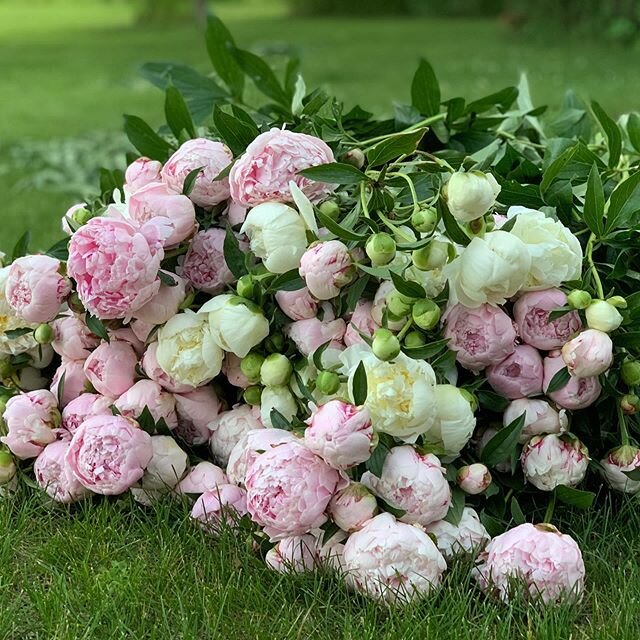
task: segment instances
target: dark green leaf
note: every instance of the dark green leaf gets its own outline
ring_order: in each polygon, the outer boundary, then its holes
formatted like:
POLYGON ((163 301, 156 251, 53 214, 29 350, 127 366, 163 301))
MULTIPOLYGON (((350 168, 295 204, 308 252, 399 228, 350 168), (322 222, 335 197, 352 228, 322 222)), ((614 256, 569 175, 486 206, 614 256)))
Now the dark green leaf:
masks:
POLYGON ((454 487, 451 492, 451 503, 448 511, 444 519, 447 522, 455 526, 459 524, 463 515, 466 497, 465 493, 459 487, 454 487))
POLYGON ((437 114, 440 108, 441 94, 439 83, 432 67, 427 60, 421 59, 417 70, 414 75, 411 87, 411 97, 412 105, 421 113, 426 116, 431 116, 437 114))
POLYGON ((606 229, 607 234, 620 227, 625 227, 631 223, 635 216, 640 210, 640 171, 631 175, 625 180, 618 184, 610 196, 609 207, 607 212, 606 229))
POLYGON ((223 169, 213 180, 213 182, 224 180, 227 176, 228 177, 233 166, 235 161, 233 162, 232 162, 223 169))
POLYGON ((164 162, 171 153, 173 149, 169 143, 160 136, 143 120, 137 116, 129 115, 124 115, 125 123, 124 128, 127 136, 131 143, 142 155, 158 161, 164 162))
POLYGON ((3 335, 7 338, 11 340, 18 338, 33 332, 34 330, 31 328, 25 327, 4 331, 3 335))
POLYGON ((181 139, 181 135, 183 131, 187 133, 191 139, 196 137, 196 132, 191 115, 184 99, 180 92, 173 85, 166 88, 165 107, 165 116, 170 129, 177 139, 181 139))
POLYGON ((136 421, 137 421, 141 429, 145 431, 151 435, 155 435, 156 428, 155 421, 147 405, 145 405, 144 409, 136 421))
POLYGON ((224 257, 227 265, 232 274, 238 279, 248 273, 245 263, 245 253, 241 250, 237 239, 230 226, 227 226, 223 246, 224 257))
POLYGON ((24 256, 27 254, 29 245, 31 240, 31 235, 30 231, 26 231, 20 238, 15 245, 12 252, 12 261, 24 256))
POLYGON ((347 311, 352 313, 361 297, 370 279, 368 274, 366 274, 354 282, 348 289, 348 293, 346 299, 347 311))
POLYGON ((258 133, 257 127, 248 125, 245 121, 238 118, 223 111, 216 105, 214 109, 213 117, 215 126, 226 144, 229 146, 234 156, 238 156, 245 152, 247 146, 252 142, 258 133))
POLYGON ((390 272, 391 279, 395 288, 399 293, 408 297, 421 299, 426 298, 426 293, 423 287, 419 283, 405 280, 399 275, 393 272, 390 272))
POLYGON ((270 413, 270 417, 271 423, 273 428, 282 429, 282 430, 291 431, 292 429, 291 423, 285 418, 281 412, 274 408, 273 407, 270 413))
POLYGON ((312 357, 312 361, 314 365, 319 371, 323 370, 322 356, 331 343, 331 339, 321 345, 313 352, 312 357))
POLYGON ((438 340, 427 344, 423 346, 411 348, 403 347, 402 350, 406 355, 413 359, 422 360, 428 359, 440 353, 446 346, 449 340, 445 338, 445 339, 438 340))
POLYGON ((391 514, 396 518, 402 518, 406 514, 406 510, 400 508, 393 505, 387 501, 377 496, 377 501, 379 505, 381 511, 387 512, 391 514))
POLYGON ((305 286, 304 280, 300 277, 298 269, 293 269, 277 276, 268 286, 269 291, 295 291, 301 289, 305 286))
POLYGON ((252 80, 258 89, 265 95, 288 109, 289 107, 289 99, 286 93, 278 81, 273 71, 266 62, 256 55, 247 51, 235 48, 233 51, 233 55, 240 66, 244 71, 252 80))
POLYGON ((333 163, 324 164, 311 167, 302 170, 298 173, 305 177, 314 181, 332 184, 340 184, 344 185, 355 184, 369 179, 364 173, 354 166, 346 163, 333 162, 333 163))
POLYGON ((235 43, 231 34, 222 21, 215 16, 210 16, 207 21, 206 38, 206 44, 210 59, 216 71, 236 98, 241 98, 244 86, 244 73, 233 54, 235 43))
POLYGON ((46 254, 52 257, 62 261, 67 261, 69 256, 68 246, 70 238, 67 237, 60 240, 50 247, 46 252, 46 254))
POLYGON ((109 407, 113 416, 120 416, 121 414, 120 410, 113 404, 109 407))
POLYGON ((640 152, 640 117, 637 113, 633 112, 629 114, 627 125, 627 132, 631 143, 634 149, 638 152, 640 152))
POLYGON ((452 241, 463 246, 467 246, 471 240, 459 225, 449 210, 448 207, 443 198, 438 199, 437 206, 443 221, 447 234, 452 241))
POLYGON ((482 461, 489 466, 494 466, 509 459, 516 449, 521 431, 524 426, 525 422, 526 413, 523 413, 511 423, 497 432, 485 446, 481 455, 482 461))
POLYGON ((603 186, 598 167, 594 164, 589 175, 586 194, 585 196, 584 213, 585 222, 592 232, 599 238, 604 232, 604 218, 605 200, 603 186))
POLYGON ((633 348, 640 349, 640 331, 633 331, 617 335, 613 338, 614 342, 618 347, 633 348))
POLYGON ((61 407, 63 406, 64 391, 65 387, 66 375, 66 371, 63 372, 59 379, 57 389, 57 398, 58 406, 61 407))
POLYGON ((495 106, 499 106, 504 109, 508 108, 518 97, 518 88, 514 86, 511 86, 474 101, 468 104, 464 112, 468 114, 475 113, 482 113, 491 109, 495 106))
POLYGON ((369 235, 358 233, 344 227, 325 214, 318 210, 316 210, 316 215, 320 223, 330 231, 330 232, 343 240, 362 242, 366 240, 369 235))
POLYGON ((620 158, 622 149, 622 135, 620 129, 617 124, 604 110, 596 101, 592 101, 591 106, 592 110, 600 125, 607 139, 609 154, 608 166, 612 169, 616 167, 620 158))
POLYGON ((384 441, 380 440, 365 464, 367 470, 371 472, 375 476, 380 478, 382 471, 385 459, 390 451, 390 449, 384 441))
POLYGON ((182 194, 188 196, 190 195, 195 185, 197 179, 203 167, 197 167, 188 173, 184 180, 183 185, 182 194))
POLYGON ((552 393, 560 389, 564 388, 569 381, 571 377, 567 367, 564 367, 555 374, 552 378, 549 384, 545 390, 546 394, 552 393))
POLYGON ((85 316, 85 322, 89 330, 95 335, 108 342, 110 341, 108 332, 106 328, 100 319, 94 316, 87 312, 85 316))
POLYGON ((548 317, 548 321, 551 322, 575 310, 569 306, 565 306, 560 308, 555 309, 550 312, 548 317))
POLYGON ((595 493, 588 491, 580 490, 563 485, 556 486, 555 492, 557 499, 566 504, 585 511, 591 507, 595 498, 595 493))
POLYGON ((523 524, 526 520, 521 508, 515 496, 512 496, 510 503, 510 509, 512 518, 515 524, 518 525, 523 524))
POLYGON ((366 369, 362 361, 360 362, 354 374, 352 384, 352 393, 354 401, 354 404, 359 406, 364 404, 366 400, 368 391, 367 390, 367 376, 366 369))
POLYGON ((178 281, 168 272, 159 269, 158 273, 158 277, 163 284, 170 287, 174 287, 178 285, 178 281))
POLYGON ((622 473, 626 476, 632 481, 640 481, 640 467, 627 471, 622 471, 622 473))
POLYGON ((427 129, 424 128, 405 133, 399 133, 388 138, 377 144, 366 153, 369 166, 374 167, 384 164, 403 155, 409 155, 414 153, 419 143, 427 129))

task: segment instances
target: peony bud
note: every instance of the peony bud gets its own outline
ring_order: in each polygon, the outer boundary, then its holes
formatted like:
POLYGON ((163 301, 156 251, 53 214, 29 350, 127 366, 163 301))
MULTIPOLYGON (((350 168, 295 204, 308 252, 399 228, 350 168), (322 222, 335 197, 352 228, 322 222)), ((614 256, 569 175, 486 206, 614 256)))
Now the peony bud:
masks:
POLYGON ((328 200, 320 204, 318 208, 320 212, 333 220, 337 220, 339 216, 340 212, 340 208, 336 201, 328 200))
POLYGON ((342 155, 341 161, 352 165, 359 169, 363 168, 366 158, 364 152, 359 149, 355 148, 342 155))
POLYGON ((494 204, 501 189, 492 174, 485 174, 479 171, 471 171, 466 173, 460 172, 454 173, 445 187, 448 206, 453 217, 460 222, 470 222, 484 215, 494 204))
POLYGON ((396 255, 396 243, 393 237, 387 233, 382 232, 371 235, 367 242, 365 249, 366 253, 374 267, 386 265, 394 259, 396 255))
POLYGON ((270 386, 283 385, 287 384, 291 375, 292 369, 291 363, 285 355, 278 353, 273 353, 264 360, 260 369, 260 381, 263 386, 270 386))
POLYGON ((490 485, 492 481, 492 476, 488 469, 484 464, 479 463, 475 463, 470 465, 461 467, 456 476, 456 481, 459 487, 466 493, 470 495, 477 495, 485 491, 490 485))
POLYGON ((417 331, 411 331, 405 336, 404 341, 404 345, 409 348, 418 348, 423 346, 427 343, 425 336, 421 333, 417 331))
POLYGON ((285 343, 284 336, 280 333, 274 333, 267 337, 264 343, 266 350, 270 353, 278 353, 282 351, 284 347, 285 343))
POLYGON ((379 512, 375 496, 363 484, 356 482, 351 482, 348 486, 335 493, 329 504, 328 513, 338 527, 344 531, 352 533, 361 529, 367 521, 374 517, 379 512))
POLYGON ((95 216, 89 211, 85 207, 75 209, 71 215, 71 218, 80 225, 84 225, 95 216))
POLYGON ((34 333, 34 337, 37 343, 41 345, 50 344, 53 340, 54 336, 54 332, 52 328, 49 324, 42 323, 35 329, 34 333))
POLYGON ((430 207, 425 209, 419 209, 413 213, 410 220, 411 224, 415 230, 421 233, 430 233, 434 231, 438 221, 438 214, 434 208, 430 207))
POLYGON ((597 376, 609 369, 613 360, 613 343, 607 333, 593 329, 589 329, 582 332, 563 346, 561 351, 562 357, 571 375, 580 378, 597 376))
POLYGON ((432 240, 427 246, 417 249, 412 252, 412 260, 414 265, 420 270, 427 271, 444 267, 452 256, 452 246, 450 243, 438 240, 432 240))
POLYGON ((398 339, 389 329, 381 328, 375 332, 372 345, 372 350, 376 357, 383 361, 387 361, 392 360, 400 354, 400 343, 398 339))
POLYGON ((321 393, 325 395, 332 395, 338 391, 340 387, 340 378, 335 372, 327 371, 321 371, 316 378, 316 389, 321 393))
POLYGON ((10 452, 3 450, 0 453, 0 485, 5 485, 10 482, 15 475, 17 470, 14 460, 10 452))
POLYGON ((625 298, 619 295, 610 297, 606 301, 607 303, 617 308, 626 309, 628 304, 625 298))
POLYGON ((241 359, 240 366, 241 371, 250 382, 255 383, 260 380, 261 372, 261 368, 265 360, 264 356, 256 352, 251 352, 241 359))
POLYGON ((414 299, 406 296, 394 290, 389 295, 387 299, 387 310, 396 318, 403 318, 410 313, 414 299))
POLYGON ((635 386, 640 385, 640 362, 628 359, 625 359, 621 368, 621 377, 624 383, 630 386, 635 386))
POLYGON ((592 301, 592 297, 587 291, 581 290, 573 290, 568 294, 567 299, 568 305, 575 309, 581 310, 586 308, 590 305, 592 301))
POLYGON ((262 387, 258 386, 250 386, 244 390, 243 394, 243 398, 246 403, 252 406, 259 406, 261 402, 262 387))
POLYGON ((240 277, 237 283, 236 288, 237 294, 241 297, 251 299, 255 296, 257 287, 256 286, 256 282, 250 274, 245 275, 240 277))
POLYGON ((440 309, 436 303, 429 299, 423 299, 415 303, 412 309, 412 317, 415 324, 420 328, 424 330, 431 330, 438 324, 441 314, 440 309))
POLYGON ((627 445, 623 445, 609 452, 605 458, 601 460, 602 472, 607 483, 612 489, 630 494, 635 494, 640 492, 640 481, 629 478, 625 472, 634 471, 640 467, 640 450, 636 447, 627 445))
POLYGON ((623 412, 628 415, 633 415, 639 411, 640 411, 640 399, 637 395, 633 394, 626 394, 621 398, 620 405, 623 412))
POLYGON ((593 329, 597 329, 604 332, 609 332, 613 331, 619 327, 623 319, 621 315, 614 306, 603 300, 596 300, 587 307, 585 313, 588 326, 593 329))

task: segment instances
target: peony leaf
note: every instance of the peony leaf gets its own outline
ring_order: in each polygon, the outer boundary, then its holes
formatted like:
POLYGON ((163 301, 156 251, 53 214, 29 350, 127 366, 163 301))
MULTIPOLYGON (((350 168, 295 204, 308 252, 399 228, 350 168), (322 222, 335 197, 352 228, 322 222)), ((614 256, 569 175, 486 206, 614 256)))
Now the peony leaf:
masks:
POLYGON ((414 153, 420 141, 428 129, 423 128, 404 133, 399 133, 388 138, 380 142, 367 152, 367 159, 370 167, 380 166, 403 155, 409 155, 414 153))
POLYGON ((223 246, 223 251, 226 264, 233 275, 238 279, 248 273, 245 263, 245 253, 241 250, 237 239, 230 226, 227 226, 223 246))
POLYGON ((367 373, 363 362, 360 362, 353 376, 352 389, 354 404, 359 406, 364 404, 366 402, 368 390, 367 387, 367 373))
POLYGON ((184 131, 191 138, 196 138, 196 132, 190 112, 182 95, 178 89, 171 84, 166 90, 164 110, 165 110, 165 117, 168 125, 175 137, 180 140, 184 131))
POLYGON ((66 371, 62 373, 62 374, 58 382, 57 391, 57 398, 58 406, 61 407, 63 406, 64 391, 65 387, 66 371))
POLYGON ((92 315, 87 311, 85 317, 85 322, 89 330, 95 335, 108 342, 110 341, 109 335, 107 330, 105 326, 100 319, 92 315))
POLYGON ((12 252, 12 261, 24 256, 27 254, 29 245, 31 240, 31 235, 30 231, 26 231, 20 238, 15 245, 12 252))
POLYGON ((377 477, 380 477, 386 457, 390 451, 390 449, 385 442, 380 439, 369 459, 366 461, 365 466, 367 470, 377 477))
POLYGON ((399 275, 391 271, 390 276, 395 288, 399 293, 408 297, 422 299, 426 298, 426 293, 423 287, 419 283, 405 280, 399 275))
POLYGON ((280 429, 288 431, 292 431, 292 426, 290 422, 285 418, 283 414, 276 409, 272 407, 270 414, 270 418, 273 429, 274 428, 280 429))
POLYGON ((305 281, 300 277, 298 269, 293 269, 277 276, 269 285, 268 290, 269 292, 282 291, 294 291, 299 290, 306 286, 305 281))
POLYGON ((607 139, 609 157, 608 166, 612 169, 616 167, 620 158, 622 150, 622 134, 618 125, 604 110, 597 101, 591 101, 591 108, 607 139))
POLYGON ((234 156, 238 156, 245 152, 247 146, 253 141, 258 134, 258 130, 255 125, 251 126, 243 120, 225 112, 216 104, 213 113, 214 124, 220 135, 232 152, 234 156))
POLYGON ((444 519, 447 522, 455 526, 459 524, 463 514, 466 496, 464 492, 459 487, 454 487, 451 492, 451 503, 448 511, 444 519))
POLYGON ((597 238, 601 237, 604 232, 604 220, 605 200, 602 181, 597 166, 594 164, 589 175, 584 207, 584 218, 587 225, 597 238))
POLYGON ((215 70, 236 98, 241 98, 244 86, 244 73, 233 55, 235 44, 233 37, 222 21, 216 16, 210 15, 207 20, 206 39, 206 44, 210 59, 215 70))
POLYGON ((346 163, 333 162, 314 166, 301 170, 299 174, 311 180, 324 183, 345 185, 356 184, 368 180, 367 175, 354 166, 346 163))
POLYGON ((4 331, 4 336, 11 340, 18 338, 33 332, 34 331, 32 328, 25 327, 19 328, 11 330, 4 331))
POLYGON ((421 59, 412 81, 411 90, 411 98, 412 104, 419 112, 425 116, 431 116, 437 114, 440 108, 441 93, 439 83, 434 70, 430 63, 425 59, 421 59))
POLYGON ((623 474, 633 481, 640 481, 640 467, 627 471, 622 471, 623 474))
POLYGON ((203 167, 197 167, 188 173, 183 183, 182 195, 189 196, 193 190, 196 181, 203 167))
POLYGON ((557 499, 566 504, 582 510, 588 510, 592 505, 595 498, 595 493, 577 489, 563 485, 560 485, 555 488, 555 492, 557 499))
POLYGON ((489 466, 494 466, 510 458, 517 448, 519 437, 525 423, 526 411, 507 426, 499 430, 484 447, 481 456, 482 461, 489 466))
POLYGON ((126 135, 131 143, 142 155, 158 161, 164 162, 173 151, 173 147, 163 138, 159 135, 143 120, 137 116, 129 115, 124 115, 125 123, 124 127, 126 135))
POLYGON ((545 390, 545 393, 549 394, 560 389, 564 388, 569 381, 571 377, 567 367, 564 367, 555 374, 552 378, 549 384, 545 390))

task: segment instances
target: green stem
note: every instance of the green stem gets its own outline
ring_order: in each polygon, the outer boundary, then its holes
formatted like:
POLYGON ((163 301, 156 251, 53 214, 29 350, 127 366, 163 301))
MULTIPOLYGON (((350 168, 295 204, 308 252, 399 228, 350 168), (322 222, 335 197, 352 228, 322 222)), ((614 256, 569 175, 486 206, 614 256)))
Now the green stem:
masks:
POLYGON ((604 300, 604 292, 602 283, 593 260, 593 251, 596 238, 595 234, 591 233, 587 243, 586 252, 585 256, 590 269, 592 279, 599 299, 604 300))
POLYGON ((406 174, 399 172, 395 172, 391 175, 404 179, 407 183, 409 187, 414 205, 414 210, 419 210, 419 202, 415 188, 415 186, 411 178, 406 174))
POLYGON ((619 402, 617 402, 617 410, 621 441, 622 445, 627 446, 630 444, 630 438, 627 424, 625 415, 619 402))
POLYGON ((550 524, 554 512, 556 501, 556 495, 554 490, 551 494, 550 501, 546 510, 543 522, 544 523, 550 524))
POLYGON ((367 205, 366 198, 366 186, 364 180, 360 184, 360 201, 363 214, 366 218, 370 218, 370 216, 367 205))
POLYGON ((400 133, 407 133, 423 127, 432 123, 440 121, 446 118, 447 113, 439 113, 414 124, 399 132, 395 132, 379 136, 358 142, 358 146, 370 145, 384 140, 399 134, 400 133))
POLYGON ((406 322, 405 324, 397 335, 398 340, 402 340, 406 334, 413 324, 413 322, 412 318, 409 318, 406 322))

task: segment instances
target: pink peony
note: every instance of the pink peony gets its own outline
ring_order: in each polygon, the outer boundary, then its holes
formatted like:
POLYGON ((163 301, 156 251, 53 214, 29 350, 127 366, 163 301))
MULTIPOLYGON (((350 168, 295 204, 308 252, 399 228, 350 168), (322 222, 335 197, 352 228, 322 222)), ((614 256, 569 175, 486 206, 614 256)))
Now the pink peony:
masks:
MULTIPOLYGON (((163 324, 178 313, 180 306, 185 299, 186 287, 185 282, 182 278, 172 273, 168 275, 176 282, 175 286, 170 286, 162 283, 157 294, 148 302, 134 313, 135 318, 151 326, 159 325, 163 324)), ((136 339, 140 339, 135 331, 136 339)), ((148 332, 144 338, 148 337, 148 332)))
POLYGON ((436 456, 432 454, 421 455, 409 444, 392 448, 385 459, 380 478, 368 471, 363 474, 361 482, 377 495, 393 506, 406 512, 399 519, 405 523, 426 525, 445 518, 451 502, 451 492, 445 476, 445 470, 436 456))
POLYGON ((551 352, 544 360, 544 371, 543 388, 549 397, 559 406, 565 409, 574 410, 582 409, 591 405, 599 398, 602 388, 600 383, 597 377, 589 377, 581 378, 571 377, 565 386, 552 392, 546 391, 551 381, 555 375, 566 366, 559 352, 551 352))
POLYGON ((285 326, 285 334, 295 343, 297 348, 304 356, 308 356, 313 353, 316 349, 325 343, 331 341, 331 346, 338 349, 342 348, 341 341, 345 334, 346 326, 344 320, 340 319, 329 321, 322 321, 317 318, 297 321, 285 326))
POLYGON ((514 305, 513 312, 520 336, 524 342, 538 349, 547 351, 560 348, 571 336, 581 328, 581 321, 578 313, 574 311, 563 315, 553 321, 549 322, 549 313, 555 309, 561 308, 567 304, 567 296, 557 288, 539 291, 533 291, 526 293, 519 298, 514 305))
POLYGON ((191 171, 201 167, 190 194, 189 198, 198 206, 208 209, 229 198, 229 179, 227 178, 218 181, 214 180, 233 160, 233 155, 227 146, 220 142, 202 138, 196 138, 183 143, 179 148, 167 161, 162 169, 161 176, 166 185, 177 193, 182 193, 185 180, 191 171))
POLYGON ((226 352, 223 360, 222 371, 228 382, 235 387, 244 388, 251 386, 250 382, 240 368, 241 358, 230 352, 226 352))
POLYGON ((369 337, 373 337, 374 333, 381 326, 373 319, 372 314, 373 305, 372 302, 365 300, 360 300, 356 305, 355 309, 348 323, 344 336, 344 342, 347 347, 357 344, 364 344, 364 341, 360 334, 363 334, 369 337))
POLYGON ((174 436, 178 436, 191 445, 199 445, 207 443, 211 435, 208 425, 217 418, 222 408, 222 404, 212 386, 204 386, 185 394, 174 394, 178 419, 178 425, 174 432, 174 436))
POLYGON ((131 163, 127 168, 125 172, 125 181, 124 190, 128 197, 150 183, 161 180, 161 176, 162 164, 158 161, 152 160, 146 157, 140 157, 131 163))
POLYGON ((218 486, 229 483, 227 476, 221 468, 208 461, 202 461, 190 469, 180 482, 176 485, 175 490, 177 494, 202 494, 206 492, 215 492, 218 486))
POLYGON ((375 446, 373 429, 367 409, 349 404, 340 400, 332 400, 317 408, 308 420, 304 435, 305 445, 334 468, 343 470, 357 465, 369 459, 372 450, 375 446))
POLYGON ((7 429, 7 435, 1 437, 0 441, 6 445, 17 458, 26 459, 38 456, 46 445, 52 442, 56 439, 55 429, 59 427, 61 419, 55 395, 45 390, 36 390, 11 397, 7 402, 3 416, 7 429))
POLYGON ((56 397, 60 397, 60 386, 63 381, 60 403, 62 408, 66 407, 69 403, 84 393, 91 390, 91 385, 85 373, 84 366, 86 361, 80 360, 69 360, 63 357, 61 363, 54 374, 51 383, 50 390, 56 397))
POLYGON ((602 474, 608 486, 617 491, 633 495, 640 492, 640 480, 632 480, 626 473, 636 471, 640 466, 640 450, 636 447, 628 445, 624 445, 608 452, 605 458, 600 461, 602 474))
POLYGON ((263 428, 259 407, 253 407, 249 405, 236 405, 231 410, 222 412, 211 420, 208 426, 211 431, 210 444, 213 457, 223 465, 227 464, 231 451, 238 442, 250 431, 263 428))
POLYGON ((529 596, 535 598, 540 597, 546 603, 555 603, 566 597, 577 598, 581 596, 584 586, 585 570, 581 552, 576 542, 570 536, 560 533, 553 525, 524 523, 493 539, 479 557, 479 563, 475 571, 475 576, 483 590, 496 592, 502 601, 509 602, 513 596, 513 580, 517 579, 523 582, 529 596))
POLYGON ((565 344, 561 351, 563 359, 571 375, 577 378, 585 378, 599 375, 605 372, 611 367, 613 360, 613 342, 607 333, 594 329, 587 329, 565 344))
POLYGON ((456 481, 459 487, 466 493, 470 495, 476 495, 482 493, 491 485, 492 477, 488 469, 484 464, 479 463, 475 463, 470 465, 466 465, 460 468, 456 477, 456 481))
POLYGON ((72 439, 65 458, 67 464, 80 483, 93 492, 105 495, 114 495, 123 493, 143 477, 144 470, 151 460, 153 453, 151 436, 140 428, 135 421, 119 416, 95 416, 88 419, 79 427, 72 439))
POLYGON ((60 274, 61 264, 59 260, 43 255, 32 255, 19 258, 12 263, 8 273, 5 292, 7 302, 15 312, 19 316, 28 322, 37 323, 45 323, 54 319, 60 309, 62 303, 70 292, 70 282, 60 274))
POLYGON ((333 153, 326 143, 320 139, 306 134, 273 128, 268 132, 260 134, 247 148, 245 153, 233 166, 230 173, 230 191, 232 199, 242 206, 251 207, 264 202, 273 201, 290 202, 292 198, 290 191, 289 182, 293 180, 312 202, 317 202, 334 189, 325 183, 311 181, 298 174, 301 170, 310 167, 334 162, 333 153))
POLYGON ((282 539, 271 549, 267 553, 265 557, 265 561, 268 567, 280 573, 302 573, 313 570, 315 568, 319 558, 319 551, 317 541, 313 535, 307 534, 300 536, 293 536, 282 539))
POLYGON ((352 533, 359 530, 372 518, 378 513, 378 508, 376 498, 363 484, 356 482, 350 482, 348 486, 336 492, 329 503, 328 512, 331 518, 338 527, 348 533, 352 533))
POLYGON ((117 340, 118 341, 122 341, 130 345, 136 353, 138 357, 142 357, 145 351, 145 344, 138 338, 133 330, 128 326, 108 330, 108 334, 111 341, 117 340))
POLYGON ((58 502, 65 503, 75 502, 87 496, 89 492, 76 478, 66 462, 65 457, 70 446, 70 441, 55 441, 46 446, 36 459, 34 465, 34 475, 39 486, 53 499, 58 502))
POLYGON ((253 521, 263 527, 265 533, 274 541, 292 535, 301 535, 323 524, 327 518, 325 511, 331 498, 341 481, 339 473, 303 445, 296 442, 286 442, 267 451, 259 456, 248 469, 245 482, 247 490, 247 509, 253 521))
POLYGON ((163 390, 159 384, 150 380, 140 380, 134 384, 115 401, 114 405, 124 417, 138 419, 146 407, 156 423, 163 419, 169 429, 175 429, 178 424, 176 412, 176 402, 172 394, 163 390))
POLYGON ((341 288, 350 282, 353 276, 353 262, 346 245, 338 240, 329 240, 315 244, 305 251, 300 260, 299 273, 304 279, 309 290, 314 297, 320 300, 329 300, 339 295, 341 288))
POLYGON ((91 351, 99 345, 100 339, 90 331, 82 318, 69 312, 65 316, 55 320, 52 324, 54 338, 53 339, 52 346, 56 353, 65 358, 73 360, 84 360, 90 355, 91 351))
POLYGON ((503 360, 514 352, 516 333, 513 323, 507 314, 498 307, 485 304, 473 309, 457 304, 448 311, 445 317, 444 337, 449 340, 448 347, 456 353, 456 360, 464 367, 476 373, 488 366, 503 360))
POLYGON ((88 393, 83 393, 66 405, 62 412, 62 427, 68 432, 69 436, 73 436, 79 427, 86 419, 96 416, 108 416, 113 415, 111 408, 114 400, 98 394, 88 393))
POLYGON ((102 319, 125 318, 143 306, 156 295, 160 287, 158 272, 164 255, 159 227, 147 225, 139 229, 124 220, 96 216, 72 236, 69 246, 69 259, 67 265, 69 275, 77 282, 77 291, 85 307, 94 315, 102 319))
POLYGON ((503 425, 506 427, 518 418, 524 413, 525 419, 523 427, 520 433, 519 442, 524 445, 532 436, 547 433, 559 433, 567 428, 568 422, 564 409, 559 412, 544 400, 537 399, 521 398, 512 401, 503 414, 503 425))
POLYGON ((150 338, 151 334, 156 328, 156 326, 152 324, 146 323, 140 320, 135 319, 130 322, 129 326, 132 331, 138 340, 144 343, 150 338))
POLYGON ((498 364, 487 367, 486 376, 489 383, 495 392, 509 399, 515 399, 537 394, 542 391, 543 377, 543 363, 539 352, 533 347, 526 345, 518 345, 512 354, 498 364))
POLYGON ((196 387, 178 382, 166 373, 159 365, 156 354, 158 346, 158 341, 151 343, 147 348, 141 362, 142 369, 149 378, 159 384, 166 390, 175 393, 187 393, 194 390, 196 387))
POLYGON ((84 370, 87 377, 98 393, 115 399, 120 396, 133 386, 136 375, 136 367, 138 359, 134 350, 128 343, 119 340, 108 343, 104 342, 94 350, 84 364, 84 370))
POLYGON ((247 208, 241 205, 234 202, 230 202, 228 207, 226 213, 229 223, 232 227, 236 227, 243 224, 246 218, 247 212, 247 208))
POLYGON ((308 288, 304 287, 293 291, 277 291, 275 295, 276 301, 283 312, 291 319, 295 321, 314 318, 318 310, 318 303, 311 295, 308 288))
POLYGON ((198 498, 191 511, 191 518, 200 521, 206 530, 215 533, 219 531, 226 525, 233 526, 236 520, 247 514, 247 495, 245 490, 235 485, 229 484, 220 484, 212 491, 205 492, 198 498))

